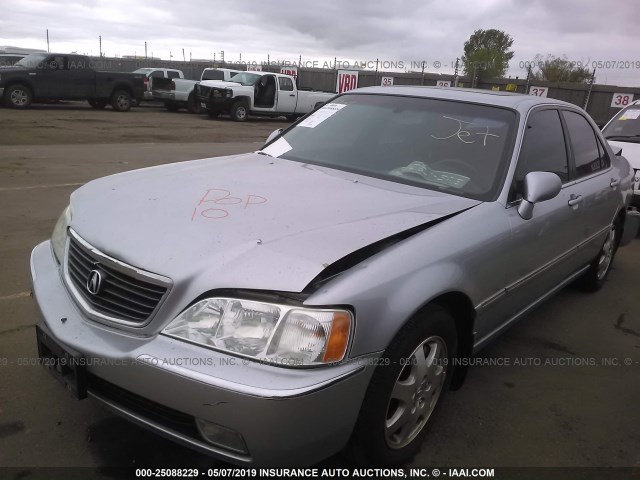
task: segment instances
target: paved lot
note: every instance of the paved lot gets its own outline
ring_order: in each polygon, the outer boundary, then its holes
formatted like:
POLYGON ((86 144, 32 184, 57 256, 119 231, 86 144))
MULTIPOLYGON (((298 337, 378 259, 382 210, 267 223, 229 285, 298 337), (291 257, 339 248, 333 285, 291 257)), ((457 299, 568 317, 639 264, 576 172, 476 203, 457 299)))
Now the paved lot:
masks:
MULTIPOLYGON (((47 238, 72 189, 93 178, 144 166, 254 150, 271 130, 287 123, 270 121, 243 125, 184 114, 171 114, 154 109, 126 114, 54 107, 23 112, 0 109, 0 358, 10 363, 0 367, 0 466, 36 467, 41 466, 121 466, 198 467, 213 466, 216 462, 147 432, 104 411, 92 400, 76 402, 40 367, 18 366, 18 360, 36 357, 33 326, 38 311, 29 295, 28 259, 31 248, 47 238), (181 140, 181 133, 204 124, 198 139, 219 138, 218 143, 199 143, 190 136, 187 143, 133 143, 132 137, 124 137, 137 121, 140 129, 158 129, 158 138, 138 141, 181 140), (69 117, 84 127, 82 139, 58 128, 57 114, 69 117), (41 125, 52 124, 52 132, 42 134, 51 141, 58 130, 69 145, 42 145, 41 125), (95 118, 108 123, 90 123, 95 118), (110 134, 100 136, 102 127, 110 134), (169 126, 160 127, 166 117, 169 126), (237 142, 245 136, 249 143, 237 142)), ((414 462, 414 466, 640 466, 640 319, 636 295, 640 257, 640 241, 620 251, 608 283, 601 292, 589 296, 570 287, 484 350, 479 360, 505 359, 511 366, 475 366, 462 390, 449 393, 424 447, 414 462)), ((345 466, 344 458, 328 459, 328 466, 345 466)))

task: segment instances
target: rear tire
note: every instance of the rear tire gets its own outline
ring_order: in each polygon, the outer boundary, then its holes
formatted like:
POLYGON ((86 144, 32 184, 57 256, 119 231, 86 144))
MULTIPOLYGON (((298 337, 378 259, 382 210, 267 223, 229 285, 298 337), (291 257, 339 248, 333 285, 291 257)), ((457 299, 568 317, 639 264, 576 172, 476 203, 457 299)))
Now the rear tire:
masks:
POLYGON ((4 101, 6 106, 17 109, 27 109, 31 104, 33 99, 31 91, 29 88, 23 85, 17 84, 9 87, 5 90, 4 97, 4 101))
POLYGON ((115 111, 122 112, 126 112, 130 110, 132 106, 132 98, 129 92, 124 90, 116 90, 111 97, 111 103, 112 107, 115 111))
POLYGON ((390 466, 403 465, 410 461, 419 450, 428 431, 429 424, 450 384, 453 372, 452 363, 457 353, 457 335, 454 320, 447 310, 437 305, 429 305, 405 325, 392 341, 378 362, 367 390, 355 428, 347 450, 359 465, 390 466))
POLYGON ((187 102, 187 109, 189 113, 194 114, 198 114, 202 111, 201 110, 200 106, 194 94, 193 93, 189 95, 187 102))
POLYGON ((622 231, 620 218, 616 218, 609 230, 602 248, 597 256, 592 263, 589 269, 578 282, 581 289, 587 292, 594 292, 600 290, 604 284, 611 270, 614 258, 618 248, 622 231))
POLYGON ((168 101, 164 103, 165 109, 171 112, 177 112, 179 109, 178 105, 174 102, 168 101))
POLYGON ((243 101, 238 101, 233 104, 230 113, 231 119, 237 122, 243 122, 247 120, 248 116, 248 110, 249 110, 247 102, 243 101))

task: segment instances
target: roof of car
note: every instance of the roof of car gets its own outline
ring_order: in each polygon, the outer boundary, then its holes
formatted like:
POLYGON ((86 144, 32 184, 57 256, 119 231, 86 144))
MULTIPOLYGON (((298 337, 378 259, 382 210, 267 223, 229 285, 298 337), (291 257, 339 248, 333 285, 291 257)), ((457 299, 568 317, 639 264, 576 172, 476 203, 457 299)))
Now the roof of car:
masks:
POLYGON ((462 101, 487 104, 517 109, 527 110, 536 105, 553 104, 565 106, 577 107, 573 104, 555 99, 502 91, 449 87, 417 86, 377 86, 361 88, 348 92, 359 94, 386 94, 462 101))

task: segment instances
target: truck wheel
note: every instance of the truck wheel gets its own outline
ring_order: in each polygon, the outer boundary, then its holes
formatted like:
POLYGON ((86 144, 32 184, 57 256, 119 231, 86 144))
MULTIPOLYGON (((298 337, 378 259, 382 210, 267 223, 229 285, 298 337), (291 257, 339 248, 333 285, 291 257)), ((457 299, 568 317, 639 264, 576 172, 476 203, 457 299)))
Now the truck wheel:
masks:
POLYGON ((108 102, 106 100, 100 99, 92 99, 88 101, 88 102, 92 108, 97 109, 104 109, 106 106, 108 102))
POLYGON ((168 101, 164 103, 165 109, 171 112, 177 112, 179 109, 178 105, 174 102, 168 101))
POLYGON ((238 101, 233 104, 230 114, 232 120, 239 122, 243 122, 247 120, 248 116, 248 104, 244 101, 238 101))
POLYGON ((19 109, 23 109, 27 108, 31 105, 32 101, 32 94, 29 88, 22 85, 12 85, 5 90, 4 98, 5 104, 9 107, 19 109))
POLYGON ((199 103, 196 98, 194 94, 193 93, 189 95, 187 102, 187 108, 188 112, 193 114, 197 114, 201 112, 201 109, 199 103))
POLYGON ((391 466, 402 465, 411 460, 418 451, 427 433, 429 424, 443 396, 449 387, 453 372, 451 366, 457 352, 457 335, 454 320, 447 310, 437 305, 429 305, 404 326, 388 346, 377 365, 370 382, 348 449, 357 463, 365 465, 377 465, 391 466))
POLYGON ((132 105, 132 98, 129 92, 122 90, 117 90, 112 94, 111 99, 111 104, 114 110, 120 112, 126 112, 130 110, 132 105))

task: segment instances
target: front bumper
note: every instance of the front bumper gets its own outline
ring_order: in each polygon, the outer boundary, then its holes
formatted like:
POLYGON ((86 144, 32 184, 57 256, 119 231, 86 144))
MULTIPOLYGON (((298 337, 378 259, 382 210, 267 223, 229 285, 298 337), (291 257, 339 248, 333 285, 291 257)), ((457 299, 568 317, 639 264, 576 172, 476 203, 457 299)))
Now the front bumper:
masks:
POLYGON ((161 335, 141 337, 93 323, 85 318, 68 293, 48 241, 35 247, 31 256, 31 271, 34 295, 42 314, 41 324, 57 343, 82 354, 86 360, 87 392, 119 414, 142 426, 200 451, 237 464, 274 465, 308 465, 327 457, 342 449, 350 437, 373 369, 371 365, 363 362, 324 368, 304 369, 290 369, 246 361, 161 335), (197 417, 242 434, 249 453, 245 455, 208 443, 192 428, 197 417), (180 428, 166 418, 179 417, 180 428), (164 415, 154 414, 164 409, 164 415))
POLYGON ((213 97, 197 95, 197 99, 199 104, 208 110, 217 112, 222 113, 229 113, 233 104, 233 98, 227 97, 213 97))

